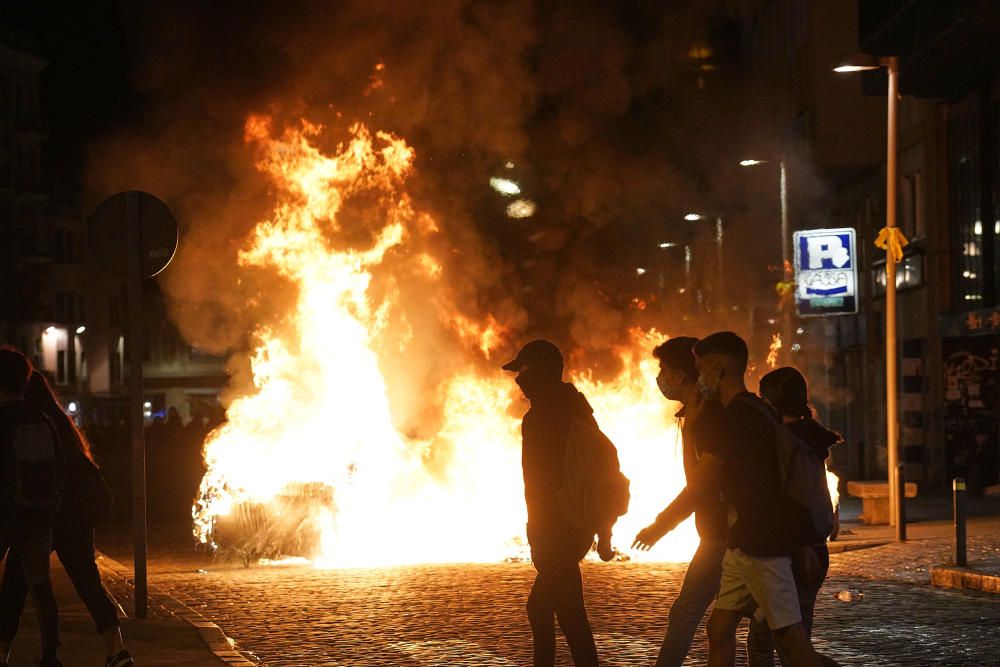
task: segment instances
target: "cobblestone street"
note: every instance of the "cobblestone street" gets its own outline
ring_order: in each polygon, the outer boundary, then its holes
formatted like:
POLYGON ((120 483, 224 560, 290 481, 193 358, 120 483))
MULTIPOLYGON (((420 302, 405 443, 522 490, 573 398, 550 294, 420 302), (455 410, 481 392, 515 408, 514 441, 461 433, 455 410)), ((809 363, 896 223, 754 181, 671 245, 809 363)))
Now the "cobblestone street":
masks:
MULTIPOLYGON (((190 567, 153 562, 154 583, 213 620, 266 666, 332 665, 400 666, 433 665, 530 665, 530 634, 522 609, 533 572, 528 564, 429 566, 361 571, 318 570, 305 566, 206 567, 201 573, 190 567)), ((818 604, 815 639, 818 649, 848 665, 997 665, 1000 652, 1000 597, 983 594, 939 589, 911 583, 917 576, 899 565, 909 553, 947 550, 947 540, 928 540, 920 544, 881 547, 833 555, 831 573, 818 604), (833 599, 834 592, 856 587, 866 594, 861 602, 845 603, 833 599)), ((682 581, 685 565, 589 562, 584 566, 587 598, 602 660, 612 666, 651 664, 665 626, 665 614, 682 581)), ((704 665, 706 645, 700 632, 689 662, 704 665)), ((567 654, 562 653, 559 664, 570 665, 567 654)), ((993 548, 982 539, 979 550, 993 548)))

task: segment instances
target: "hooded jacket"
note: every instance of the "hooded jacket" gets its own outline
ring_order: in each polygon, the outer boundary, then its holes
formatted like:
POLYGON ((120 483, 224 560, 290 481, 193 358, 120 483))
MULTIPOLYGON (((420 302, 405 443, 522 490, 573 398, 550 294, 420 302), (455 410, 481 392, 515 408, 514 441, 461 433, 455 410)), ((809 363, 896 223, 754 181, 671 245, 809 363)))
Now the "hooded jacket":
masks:
POLYGON ((522 423, 522 467, 527 509, 529 542, 536 534, 562 529, 566 523, 559 510, 558 493, 562 484, 565 464, 565 452, 571 420, 574 416, 593 420, 593 410, 586 398, 571 383, 560 383, 549 393, 532 401, 531 407, 524 417, 522 423))
POLYGON ((840 435, 826 428, 811 418, 807 418, 788 423, 786 427, 806 444, 817 458, 824 460, 829 457, 831 448, 843 441, 840 435))

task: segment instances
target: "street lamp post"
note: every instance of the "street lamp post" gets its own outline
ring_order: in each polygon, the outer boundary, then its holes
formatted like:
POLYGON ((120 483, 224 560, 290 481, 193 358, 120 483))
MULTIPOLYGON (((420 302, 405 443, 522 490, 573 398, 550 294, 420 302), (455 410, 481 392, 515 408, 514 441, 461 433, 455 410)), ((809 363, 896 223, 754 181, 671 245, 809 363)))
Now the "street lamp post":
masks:
MULTIPOLYGON (((786 164, 783 155, 778 159, 779 173, 779 187, 781 250, 782 267, 781 272, 783 286, 791 285, 794 280, 791 257, 788 210, 788 193, 786 164)), ((794 297, 793 293, 787 292, 782 292, 782 355, 785 360, 785 364, 790 364, 792 341, 794 297)), ((767 164, 769 160, 743 159, 739 164, 744 167, 750 167, 767 164)))
MULTIPOLYGON (((717 283, 716 287, 717 293, 715 304, 718 309, 721 310, 724 280, 724 264, 723 255, 724 233, 723 219, 720 214, 715 214, 715 239, 717 259, 717 283)), ((691 212, 684 215, 684 220, 691 222, 696 222, 705 220, 707 216, 700 213, 691 212)), ((690 246, 686 246, 686 269, 688 276, 688 289, 690 289, 691 250, 690 246)))
POLYGON ((905 501, 905 493, 900 494, 893 477, 898 463, 898 436, 899 432, 897 405, 898 388, 897 369, 897 327, 896 272, 897 254, 900 244, 894 245, 894 240, 898 232, 896 220, 898 68, 898 58, 894 56, 878 58, 864 54, 848 58, 834 70, 837 72, 852 72, 877 69, 886 66, 888 74, 886 181, 886 229, 884 233, 886 254, 885 319, 886 391, 886 434, 890 512, 890 523, 896 526, 897 541, 903 539, 905 528, 902 524, 902 506, 905 501))

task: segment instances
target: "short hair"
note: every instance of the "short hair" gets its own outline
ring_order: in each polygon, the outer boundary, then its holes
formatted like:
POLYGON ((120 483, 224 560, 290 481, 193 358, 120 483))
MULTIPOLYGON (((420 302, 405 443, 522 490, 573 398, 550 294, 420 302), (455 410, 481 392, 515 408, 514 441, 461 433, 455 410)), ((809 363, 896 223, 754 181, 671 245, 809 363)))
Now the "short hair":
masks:
POLYGON ((759 383, 759 391, 761 396, 766 399, 777 409, 780 414, 800 419, 813 417, 812 411, 808 404, 808 391, 806 379, 797 369, 790 367, 781 367, 770 372, 762 377, 759 383))
POLYGON ((697 379, 698 375, 693 348, 698 343, 698 339, 693 337, 674 337, 655 347, 652 354, 662 364, 681 371, 684 375, 686 380, 693 382, 697 379))
POLYGON ((24 392, 33 369, 30 361, 21 353, 15 349, 4 345, 0 350, 0 390, 20 395, 24 392))
POLYGON ((732 360, 742 372, 746 371, 749 356, 747 344, 742 338, 732 331, 724 331, 711 334, 697 343, 694 348, 695 357, 702 357, 713 354, 723 355, 732 360))

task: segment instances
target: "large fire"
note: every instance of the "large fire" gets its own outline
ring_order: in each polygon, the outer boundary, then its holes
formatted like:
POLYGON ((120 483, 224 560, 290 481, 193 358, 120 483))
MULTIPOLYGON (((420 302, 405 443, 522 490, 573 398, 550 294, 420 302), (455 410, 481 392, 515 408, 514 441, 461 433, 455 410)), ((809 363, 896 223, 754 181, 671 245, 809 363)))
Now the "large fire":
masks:
MULTIPOLYGON (((524 510, 520 469, 519 396, 515 385, 492 356, 501 345, 512 346, 509 327, 493 315, 474 319, 462 315, 448 296, 445 259, 423 241, 441 232, 432 217, 417 210, 404 188, 415 154, 402 139, 355 125, 347 141, 327 155, 316 146, 324 128, 307 123, 278 132, 269 117, 253 116, 246 123, 246 140, 257 151, 259 168, 271 179, 275 200, 271 217, 258 223, 238 258, 247 270, 264 271, 293 285, 298 298, 286 321, 252 331, 253 390, 230 402, 226 422, 205 442, 206 473, 193 511, 196 537, 205 543, 236 541, 254 555, 276 555, 293 544, 320 565, 367 566, 420 562, 483 562, 523 554, 524 510), (437 408, 433 428, 412 432, 397 425, 388 376, 415 347, 448 349, 453 369, 427 400, 437 408), (438 322, 439 341, 415 341, 421 330, 408 322, 401 292, 407 281, 423 284, 438 322), (363 228, 344 209, 353 196, 369 201, 363 228)), ((659 333, 636 330, 621 351, 622 372, 611 381, 600 381, 584 370, 570 377, 591 401, 601 426, 618 445, 623 471, 632 479, 632 506, 616 527, 616 544, 627 545, 683 485, 679 440, 670 405, 657 393, 651 348, 663 338, 659 333)), ((647 558, 687 560, 698 542, 691 521, 664 539, 647 558)))

